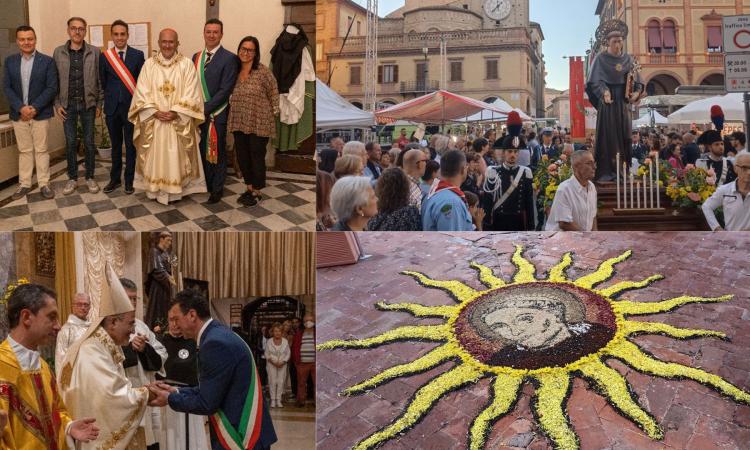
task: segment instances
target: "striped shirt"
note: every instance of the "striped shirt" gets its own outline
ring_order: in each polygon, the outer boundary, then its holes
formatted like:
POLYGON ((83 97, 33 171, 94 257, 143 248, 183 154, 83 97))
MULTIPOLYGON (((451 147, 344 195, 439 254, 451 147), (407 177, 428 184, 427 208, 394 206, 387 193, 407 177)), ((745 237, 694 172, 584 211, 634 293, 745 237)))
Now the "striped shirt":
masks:
POLYGON ((315 342, 314 335, 311 331, 310 333, 305 332, 302 336, 300 352, 300 362, 305 363, 310 363, 315 362, 315 342))

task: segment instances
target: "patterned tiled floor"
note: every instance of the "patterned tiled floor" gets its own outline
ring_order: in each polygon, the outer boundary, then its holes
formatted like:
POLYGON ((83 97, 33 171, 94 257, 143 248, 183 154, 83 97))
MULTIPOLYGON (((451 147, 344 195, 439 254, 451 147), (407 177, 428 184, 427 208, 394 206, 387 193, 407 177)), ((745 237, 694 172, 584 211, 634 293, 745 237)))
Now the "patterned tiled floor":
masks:
MULTIPOLYGON (((55 176, 51 184, 57 195, 51 201, 44 198, 36 185, 31 193, 25 198, 10 203, 10 197, 17 186, 3 190, 0 195, 0 231, 70 231, 93 230, 116 231, 146 231, 167 229, 171 231, 314 231, 315 176, 274 172, 268 172, 267 187, 262 191, 264 200, 254 207, 244 207, 236 201, 245 188, 241 180, 229 175, 222 200, 218 204, 207 205, 208 194, 195 194, 165 206, 147 198, 144 192, 138 190, 132 195, 125 195, 121 187, 108 195, 104 193, 90 194, 83 182, 83 169, 79 166, 79 186, 76 192, 68 196, 61 194, 67 178, 66 173, 57 166, 52 169, 55 176)), ((102 189, 109 180, 109 163, 97 160, 95 178, 102 189)))

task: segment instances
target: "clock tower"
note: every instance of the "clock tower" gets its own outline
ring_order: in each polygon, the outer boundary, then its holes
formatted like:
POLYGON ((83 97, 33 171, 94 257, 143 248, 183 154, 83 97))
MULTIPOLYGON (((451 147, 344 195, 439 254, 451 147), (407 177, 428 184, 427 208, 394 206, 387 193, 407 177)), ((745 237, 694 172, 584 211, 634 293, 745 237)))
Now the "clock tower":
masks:
POLYGON ((529 27, 529 0, 478 0, 479 6, 478 12, 484 17, 484 28, 498 28, 529 27))

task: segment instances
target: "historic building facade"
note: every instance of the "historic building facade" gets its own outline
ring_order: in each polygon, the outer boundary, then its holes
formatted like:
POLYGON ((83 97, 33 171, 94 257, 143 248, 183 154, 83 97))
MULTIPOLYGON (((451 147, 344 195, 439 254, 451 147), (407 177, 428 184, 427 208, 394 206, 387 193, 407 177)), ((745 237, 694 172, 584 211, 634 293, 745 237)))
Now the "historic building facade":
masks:
MULTIPOLYGON (((545 70, 542 50, 543 34, 539 24, 529 21, 529 0, 406 0, 404 6, 379 20, 377 100, 380 105, 395 104, 439 89, 441 76, 440 41, 444 40, 447 50, 444 69, 445 90, 486 101, 501 98, 532 116, 543 117, 545 108, 544 83, 545 70)), ((364 101, 364 70, 366 11, 351 0, 317 0, 318 76, 354 105, 361 106, 364 101)))
POLYGON ((599 0, 595 11, 602 21, 615 18, 622 20, 628 25, 630 32, 626 42, 626 51, 635 55, 642 68, 642 75, 647 84, 647 92, 652 95, 671 94, 681 85, 707 85, 724 86, 721 19, 725 15, 750 14, 750 0, 599 0))

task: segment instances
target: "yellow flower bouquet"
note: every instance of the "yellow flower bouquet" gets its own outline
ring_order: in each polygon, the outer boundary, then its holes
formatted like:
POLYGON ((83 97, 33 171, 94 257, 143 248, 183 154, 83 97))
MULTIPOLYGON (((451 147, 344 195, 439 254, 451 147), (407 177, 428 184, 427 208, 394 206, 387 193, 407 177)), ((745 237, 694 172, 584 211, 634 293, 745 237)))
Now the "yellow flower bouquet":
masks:
POLYGON ((20 278, 15 282, 11 282, 8 284, 3 292, 2 297, 0 297, 0 304, 6 305, 11 295, 15 289, 19 286, 23 284, 28 284, 29 280, 25 278, 20 278))
POLYGON ((679 208, 697 208, 716 191, 715 183, 717 179, 704 169, 696 167, 688 164, 683 177, 670 179, 666 192, 668 196, 672 201, 672 205, 679 208))

